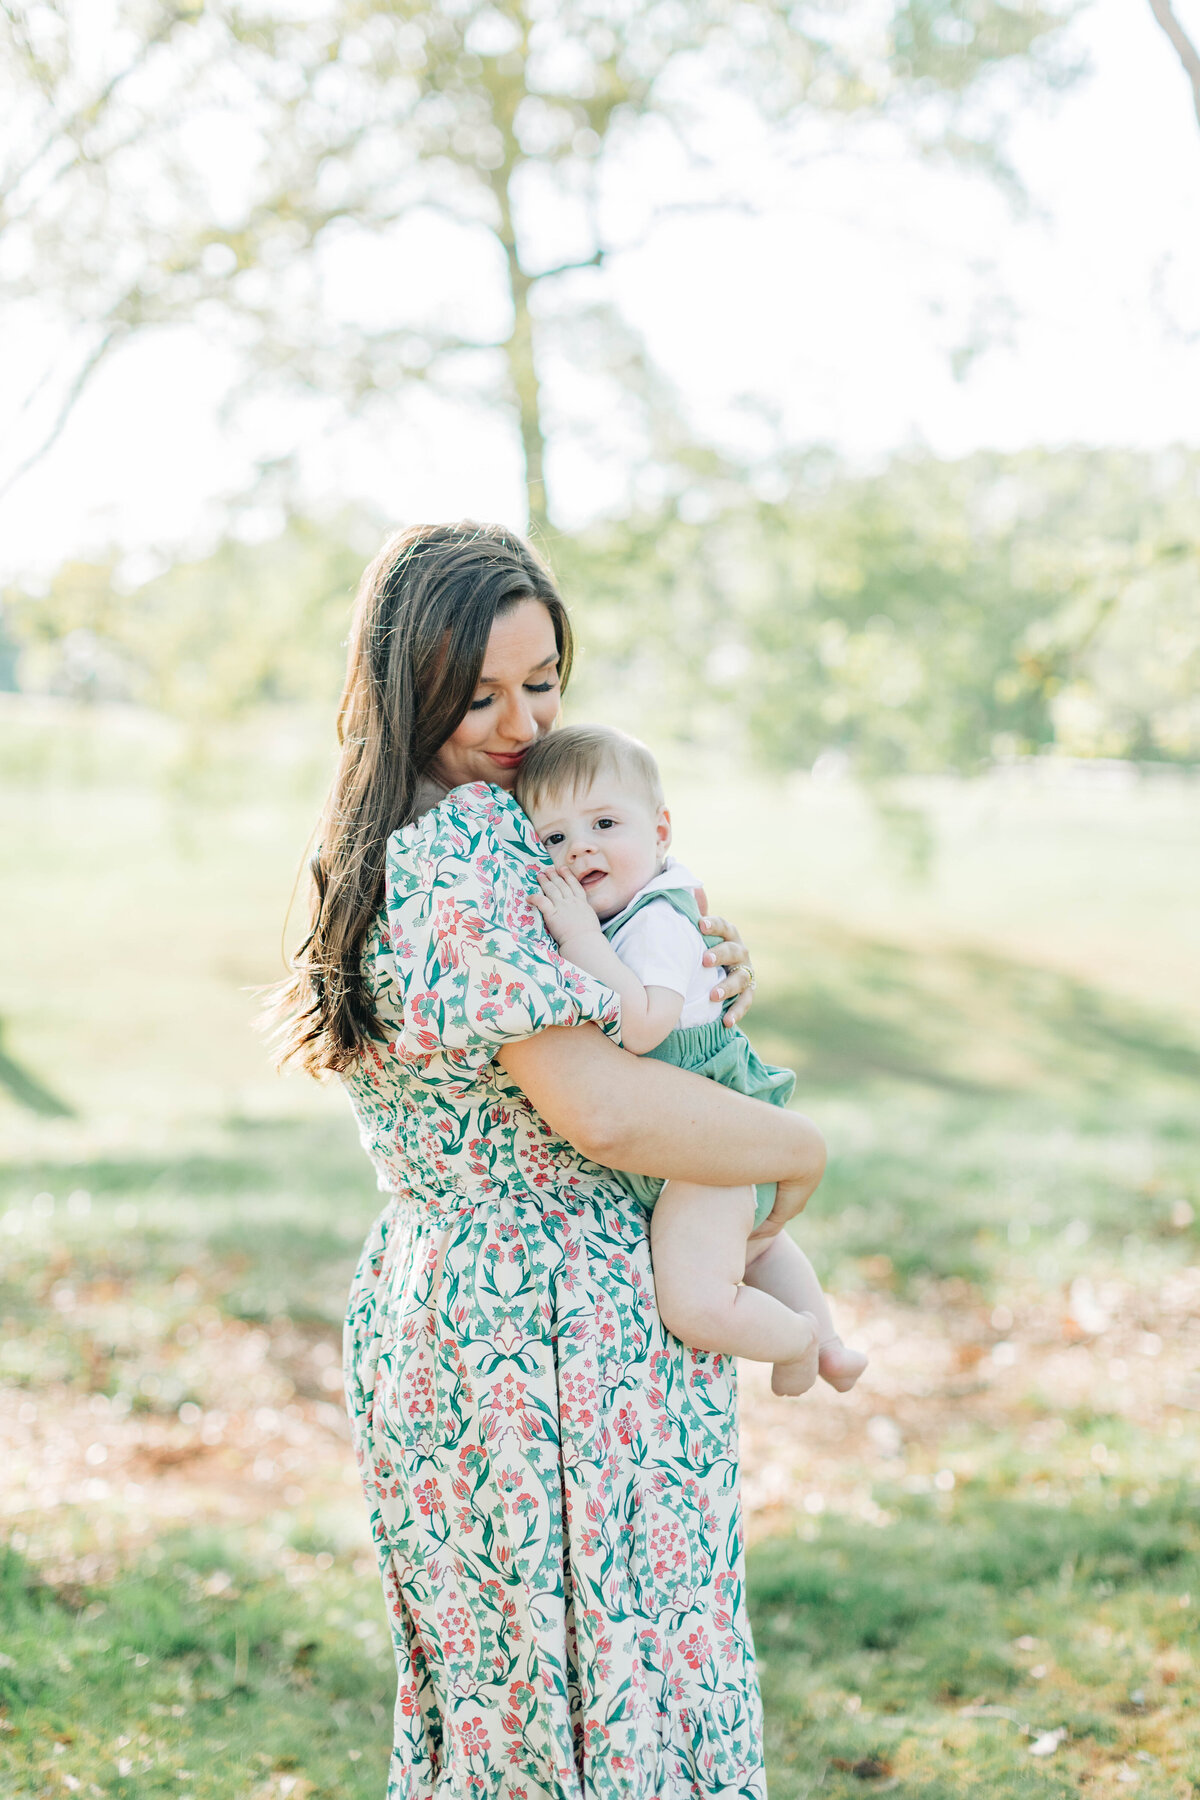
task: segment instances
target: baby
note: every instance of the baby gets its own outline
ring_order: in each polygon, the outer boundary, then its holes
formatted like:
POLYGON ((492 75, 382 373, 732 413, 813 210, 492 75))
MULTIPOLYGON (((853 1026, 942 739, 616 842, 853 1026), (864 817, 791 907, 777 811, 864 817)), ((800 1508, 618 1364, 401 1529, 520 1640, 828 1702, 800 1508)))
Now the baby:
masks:
MULTIPOLYGON (((533 898, 563 956, 619 993, 622 1041, 627 1050, 677 1064, 772 1104, 787 1105, 796 1084, 792 1072, 763 1064, 742 1031, 724 1026, 720 1003, 710 998, 713 971, 702 964, 707 943, 698 929, 697 879, 668 854, 672 833, 656 763, 644 745, 616 730, 582 725, 552 732, 525 754, 515 790, 555 867, 538 870, 542 894, 533 898)), ((730 1189, 620 1173, 625 1189, 652 1208, 651 1238, 659 1312, 667 1329, 691 1347, 773 1362, 772 1387, 779 1394, 799 1394, 820 1375, 840 1392, 852 1387, 866 1365, 866 1356, 842 1344, 812 1265, 775 1217, 768 1233, 761 1231, 777 1197, 774 1184, 730 1189)))

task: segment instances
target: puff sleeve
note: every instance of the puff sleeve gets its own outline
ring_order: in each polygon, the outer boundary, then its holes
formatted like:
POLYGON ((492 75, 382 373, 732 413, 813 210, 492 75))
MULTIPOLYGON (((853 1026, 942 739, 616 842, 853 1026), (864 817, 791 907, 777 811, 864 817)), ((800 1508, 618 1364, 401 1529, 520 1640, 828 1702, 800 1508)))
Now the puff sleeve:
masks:
POLYGON ((525 1038, 549 1027, 594 1022, 619 1041, 619 1000, 612 990, 561 958, 529 896, 537 890, 535 866, 548 861, 525 814, 508 793, 485 783, 456 788, 426 816, 392 835, 388 846, 382 952, 390 967, 397 1051, 406 1061, 446 1056, 460 1068, 482 1068, 503 1044, 525 1038))

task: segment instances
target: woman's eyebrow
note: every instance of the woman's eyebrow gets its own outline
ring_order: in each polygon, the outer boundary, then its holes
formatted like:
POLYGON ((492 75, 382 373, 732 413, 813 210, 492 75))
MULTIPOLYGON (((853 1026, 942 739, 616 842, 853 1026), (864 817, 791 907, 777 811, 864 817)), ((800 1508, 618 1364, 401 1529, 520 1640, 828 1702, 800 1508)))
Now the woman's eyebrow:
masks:
MULTIPOLYGON (((528 674, 536 674, 558 664, 560 657, 557 651, 528 671, 528 674)), ((489 677, 485 674, 481 674, 478 679, 477 686, 490 685, 500 685, 498 678, 489 677)))

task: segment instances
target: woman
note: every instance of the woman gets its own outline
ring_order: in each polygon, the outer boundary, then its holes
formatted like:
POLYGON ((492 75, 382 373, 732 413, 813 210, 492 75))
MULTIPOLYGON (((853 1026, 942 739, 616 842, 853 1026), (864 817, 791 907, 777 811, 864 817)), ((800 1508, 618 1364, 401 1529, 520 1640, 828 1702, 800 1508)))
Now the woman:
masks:
MULTIPOLYGON (((368 1240, 352 1291, 346 1338, 347 1391, 395 1643, 399 1680, 388 1794, 396 1800, 676 1800, 713 1793, 764 1796, 759 1701, 744 1601, 733 1371, 721 1357, 691 1352, 664 1333, 655 1310, 645 1217, 607 1172, 610 1167, 724 1184, 778 1180, 811 1192, 822 1172, 821 1140, 809 1122, 620 1049, 616 997, 560 958, 529 901, 542 852, 510 793, 523 750, 554 726, 572 655, 569 621, 549 573, 526 543, 496 527, 419 527, 393 540, 363 576, 338 727, 343 747, 314 862, 314 919, 286 997, 293 1017, 284 1053, 343 1078, 387 1203, 368 1240)), ((751 985, 743 965, 721 984, 726 997, 751 985)), ((726 926, 730 962, 746 955, 726 926)))

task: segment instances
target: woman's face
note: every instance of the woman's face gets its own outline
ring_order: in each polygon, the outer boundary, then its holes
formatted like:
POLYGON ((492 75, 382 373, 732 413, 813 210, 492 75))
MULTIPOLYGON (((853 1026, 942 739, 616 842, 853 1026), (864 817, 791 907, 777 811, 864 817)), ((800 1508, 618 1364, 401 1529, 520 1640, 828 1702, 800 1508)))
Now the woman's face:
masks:
POLYGON ((523 754, 552 728, 559 710, 558 650, 551 615, 540 600, 529 598, 494 620, 475 694, 463 721, 441 748, 432 772, 448 788, 481 780, 512 790, 523 754))

